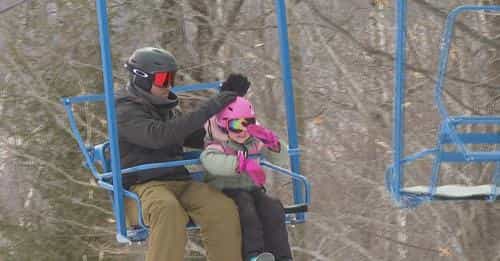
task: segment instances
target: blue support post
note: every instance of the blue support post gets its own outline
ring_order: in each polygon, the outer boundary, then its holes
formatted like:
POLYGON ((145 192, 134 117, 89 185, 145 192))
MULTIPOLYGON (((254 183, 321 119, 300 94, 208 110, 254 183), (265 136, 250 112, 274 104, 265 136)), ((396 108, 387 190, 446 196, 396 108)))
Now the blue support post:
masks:
POLYGON ((400 190, 404 180, 404 170, 401 163, 403 158, 404 150, 404 109, 405 75, 406 52, 407 0, 396 0, 396 7, 395 11, 396 23, 396 35, 395 39, 396 49, 394 67, 395 67, 394 74, 394 95, 393 116, 394 120, 393 127, 393 148, 394 178, 392 186, 394 189, 393 191, 396 202, 400 202, 400 190))
POLYGON ((113 177, 114 191, 113 189, 114 208, 113 210, 117 219, 116 221, 117 233, 116 237, 119 242, 128 242, 126 234, 126 230, 123 199, 123 192, 120 161, 119 155, 118 136, 115 108, 115 104, 112 71, 110 45, 109 41, 108 22, 106 6, 106 0, 96 0, 96 4, 99 27, 99 32, 101 52, 101 58, 103 67, 103 71, 105 95, 106 111, 108 127, 108 134, 110 142, 111 160, 111 166, 113 177))
MULTIPOLYGON (((291 169, 293 173, 300 173, 300 160, 299 162, 300 152, 298 146, 298 140, 295 113, 294 96, 293 92, 291 68, 290 64, 288 36, 286 10, 286 8, 284 0, 275 0, 280 48, 280 55, 281 71, 284 89, 286 111, 287 117, 288 140, 289 144, 289 150, 291 169)), ((295 203, 299 203, 304 202, 303 190, 299 181, 293 179, 294 197, 295 203)), ((305 219, 305 215, 300 213, 295 217, 301 221, 305 219)))

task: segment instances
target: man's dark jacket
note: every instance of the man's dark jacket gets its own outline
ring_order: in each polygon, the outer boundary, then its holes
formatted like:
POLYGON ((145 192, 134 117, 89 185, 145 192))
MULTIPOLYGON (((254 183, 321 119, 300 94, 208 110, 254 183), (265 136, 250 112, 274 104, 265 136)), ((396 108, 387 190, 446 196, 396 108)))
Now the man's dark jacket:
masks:
MULTIPOLYGON (((117 92, 116 106, 121 164, 122 169, 147 163, 155 163, 182 159, 183 146, 202 148, 204 135, 203 124, 211 117, 235 99, 236 93, 224 91, 211 98, 196 109, 184 114, 178 109, 178 98, 172 91, 168 98, 159 97, 130 84, 125 88, 117 92)), ((166 168, 152 169, 123 175, 123 184, 126 189, 134 184, 142 183, 152 180, 186 180, 190 179, 189 173, 185 167, 176 167, 172 168, 166 168)))

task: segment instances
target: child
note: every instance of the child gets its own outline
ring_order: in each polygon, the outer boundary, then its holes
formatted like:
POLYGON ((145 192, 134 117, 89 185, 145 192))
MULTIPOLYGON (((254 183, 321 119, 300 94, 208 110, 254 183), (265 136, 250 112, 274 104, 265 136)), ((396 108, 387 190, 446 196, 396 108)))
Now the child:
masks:
POLYGON ((241 97, 237 97, 235 101, 229 105, 205 124, 207 132, 207 142, 205 150, 201 153, 201 161, 207 172, 206 181, 219 189, 235 201, 239 209, 240 221, 242 229, 243 249, 244 260, 270 261, 275 260, 281 261, 292 260, 291 250, 289 245, 283 205, 278 199, 271 198, 266 194, 263 186, 266 180, 266 175, 260 165, 258 157, 252 157, 251 155, 261 153, 274 162, 278 159, 286 159, 286 149, 279 141, 278 137, 271 131, 257 124, 253 107, 249 101, 241 97))

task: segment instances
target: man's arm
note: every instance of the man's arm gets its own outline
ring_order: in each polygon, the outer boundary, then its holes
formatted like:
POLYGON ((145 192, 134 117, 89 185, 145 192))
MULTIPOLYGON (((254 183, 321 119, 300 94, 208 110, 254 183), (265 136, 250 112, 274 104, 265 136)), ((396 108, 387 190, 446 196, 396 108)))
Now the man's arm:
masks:
POLYGON ((187 137, 186 138, 184 142, 184 146, 187 147, 198 149, 203 149, 204 145, 204 138, 206 134, 206 132, 204 128, 201 128, 193 133, 187 137))
POLYGON ((158 149, 167 146, 177 144, 183 144, 185 139, 203 126, 204 123, 212 116, 218 112, 236 98, 236 93, 228 91, 222 91, 217 95, 201 105, 196 109, 188 113, 183 114, 176 118, 164 122, 155 119, 142 109, 142 105, 138 104, 129 104, 121 106, 117 106, 118 129, 120 137, 131 143, 146 147, 153 149, 158 149), (133 106, 137 108, 131 108, 127 106, 133 106))

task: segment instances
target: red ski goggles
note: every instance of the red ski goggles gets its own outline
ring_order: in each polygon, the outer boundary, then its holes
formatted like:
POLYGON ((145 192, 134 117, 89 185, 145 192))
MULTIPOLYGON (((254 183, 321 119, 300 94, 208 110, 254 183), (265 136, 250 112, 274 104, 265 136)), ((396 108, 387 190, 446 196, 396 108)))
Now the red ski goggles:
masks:
POLYGON ((174 85, 175 72, 155 72, 153 76, 153 84, 158 87, 163 88, 167 88, 169 85, 172 86, 174 85))
POLYGON ((247 126, 257 123, 255 118, 240 118, 242 119, 237 119, 229 120, 228 123, 228 130, 235 133, 239 133, 245 130, 247 126))

